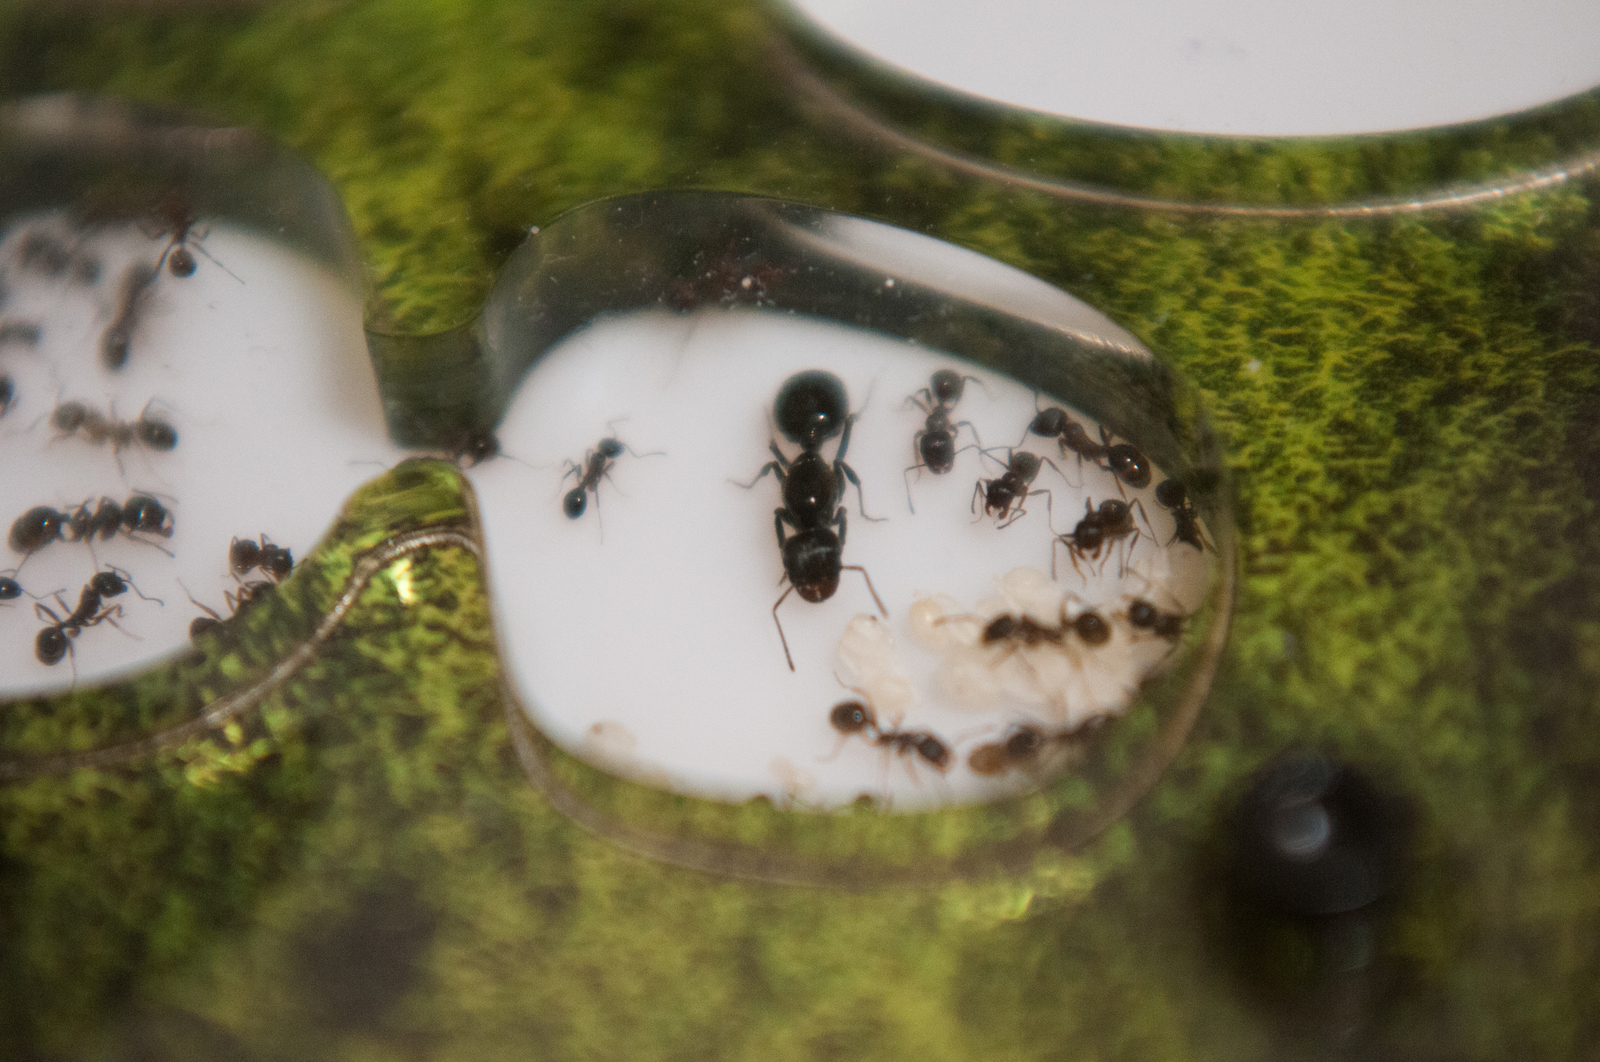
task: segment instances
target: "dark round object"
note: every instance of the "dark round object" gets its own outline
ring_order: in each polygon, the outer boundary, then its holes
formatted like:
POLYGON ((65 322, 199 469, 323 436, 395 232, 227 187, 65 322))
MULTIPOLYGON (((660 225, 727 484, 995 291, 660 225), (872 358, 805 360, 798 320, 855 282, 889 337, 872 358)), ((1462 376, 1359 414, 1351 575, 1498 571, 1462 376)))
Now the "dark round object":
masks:
POLYGON ((930 733, 925 733, 916 738, 914 747, 919 755, 930 764, 941 771, 947 770, 951 760, 951 752, 941 739, 930 733))
POLYGON ((89 409, 81 403, 75 402, 67 402, 56 407, 51 416, 52 426, 62 433, 67 434, 74 432, 84 424, 89 417, 89 409))
POLYGON ((872 713, 859 701, 846 701, 835 705, 830 714, 830 721, 834 728, 845 734, 851 734, 865 731, 872 723, 872 713))
POLYGON ((169 516, 168 511, 153 497, 141 494, 130 497, 122 512, 124 525, 131 531, 138 531, 171 537, 172 528, 168 522, 169 516))
POLYGON ((1014 762, 1024 761, 1037 754, 1044 744, 1044 734, 1034 726, 1024 726, 1013 733, 1005 742, 1004 746, 1007 757, 1014 762))
POLYGON ((261 551, 256 541, 236 539, 230 544, 229 553, 230 568, 234 574, 242 574, 258 566, 261 561, 261 551))
POLYGON ((57 664, 67 653, 69 646, 68 636, 58 627, 50 626, 42 629, 36 637, 36 658, 46 666, 57 664))
POLYGON ((137 435, 141 442, 152 450, 169 451, 175 448, 177 440, 177 433, 171 425, 159 420, 141 420, 136 426, 137 435))
POLYGON ((5 374, 0 374, 0 416, 4 416, 9 410, 14 401, 15 391, 14 383, 11 377, 5 374))
POLYGON ((192 639, 210 631, 218 629, 222 625, 220 620, 209 616, 200 616, 191 621, 189 632, 192 639))
POLYGON ((1009 614, 1002 614, 991 621, 985 628, 982 635, 982 641, 984 645, 988 645, 1011 638, 1017 632, 1018 624, 1016 617, 1009 614))
POLYGON ((953 467, 955 459, 955 434, 947 430, 939 431, 929 429, 923 433, 919 442, 920 455, 924 465, 936 474, 948 473, 953 467))
POLYGON ((1109 623, 1097 613, 1088 611, 1079 615, 1073 622, 1073 628, 1081 639, 1089 645, 1100 645, 1108 641, 1111 635, 1111 628, 1109 623))
POLYGON ((587 497, 585 489, 580 486, 566 492, 563 501, 563 511, 568 518, 576 519, 582 516, 586 509, 587 497))
POLYGON ((36 506, 17 518, 10 530, 8 542, 12 550, 21 553, 29 553, 60 537, 64 518, 63 514, 47 506, 36 506))
POLYGON ((129 585, 120 575, 112 571, 99 571, 90 580, 89 587, 98 595, 102 597, 115 597, 127 591, 129 585))
POLYGON ((1128 611, 1129 622, 1136 628, 1147 629, 1154 627, 1160 615, 1159 611, 1149 602, 1142 599, 1136 599, 1130 605, 1128 611))
POLYGON ((1155 497, 1158 503, 1169 509, 1182 509, 1188 507, 1189 501, 1186 488, 1182 481, 1174 478, 1169 478, 1157 486, 1155 490, 1155 497))
POLYGON ((848 414, 847 392, 843 383, 835 374, 821 370, 809 370, 791 376, 780 390, 775 403, 775 416, 778 428, 787 439, 807 450, 813 449, 842 429, 848 414))
POLYGON ((470 466, 499 455, 500 450, 498 439, 492 433, 475 431, 469 434, 462 448, 462 455, 470 466))
POLYGON ((173 248, 168 258, 168 269, 173 276, 182 278, 190 276, 196 271, 197 263, 193 255, 187 248, 180 245, 173 248))
POLYGON ((1113 474, 1133 488, 1140 489, 1148 485, 1152 477, 1151 465, 1147 457, 1136 447, 1130 444, 1123 443, 1111 446, 1107 452, 1106 460, 1113 474))
POLYGON ((281 580, 291 572, 293 565, 292 551, 287 548, 272 545, 261 551, 260 564, 261 569, 275 579, 281 580))
POLYGON ((952 370, 939 370, 932 374, 930 381, 932 395, 940 405, 950 406, 958 403, 964 392, 964 376, 952 370))
POLYGON ((1398 875, 1405 833, 1397 803, 1377 789, 1364 775, 1321 752, 1294 751, 1276 757, 1257 772, 1252 785, 1241 800, 1234 815, 1235 871, 1240 885, 1258 901, 1288 914, 1324 916, 1354 911, 1374 903, 1392 887, 1398 875))
POLYGON ((1030 424, 1029 431, 1034 434, 1046 437, 1058 437, 1065 431, 1070 419, 1063 409, 1051 407, 1038 411, 1030 424))
POLYGON ((10 577, 0 577, 0 600, 15 600, 23 594, 23 588, 18 581, 10 577))

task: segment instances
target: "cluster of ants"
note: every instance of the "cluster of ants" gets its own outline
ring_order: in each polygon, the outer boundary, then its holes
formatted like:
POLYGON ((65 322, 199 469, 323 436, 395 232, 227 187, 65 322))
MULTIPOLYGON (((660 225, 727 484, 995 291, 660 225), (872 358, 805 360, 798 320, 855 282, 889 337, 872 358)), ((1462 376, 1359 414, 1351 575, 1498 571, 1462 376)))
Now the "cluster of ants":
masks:
MULTIPOLYGON (((23 565, 35 552, 57 541, 91 544, 97 537, 103 540, 121 532, 129 538, 162 548, 139 535, 172 536, 173 516, 156 498, 138 493, 122 504, 103 497, 92 511, 87 501, 69 514, 43 505, 33 508, 13 522, 7 541, 13 550, 25 554, 23 565)), ((25 594, 34 599, 35 615, 46 624, 35 637, 35 657, 49 667, 72 654, 73 641, 86 629, 108 622, 114 627, 124 614, 121 603, 107 605, 105 601, 133 589, 140 598, 164 606, 164 601, 139 591, 128 572, 111 564, 99 569, 82 588, 76 607, 68 608, 62 589, 41 596, 26 591, 19 580, 21 565, 0 576, 0 602, 16 601, 25 594), (43 602, 53 596, 61 612, 43 602)), ((294 565, 291 550, 276 545, 263 534, 256 540, 233 538, 229 550, 229 570, 239 583, 238 591, 223 594, 232 614, 263 596, 290 573, 294 565), (242 577, 256 570, 265 578, 245 582, 242 577)), ((196 637, 221 625, 223 617, 191 596, 191 601, 207 614, 190 622, 190 637, 196 637)))
MULTIPOLYGON (((865 691, 854 689, 861 698, 839 702, 830 710, 830 723, 843 739, 858 735, 890 756, 900 756, 915 774, 914 764, 919 761, 941 774, 947 773, 957 760, 950 742, 927 729, 909 729, 881 725, 865 691)), ((1011 725, 1001 741, 980 743, 967 755, 967 766, 976 774, 989 777, 1001 775, 1012 769, 1029 770, 1040 766, 1050 748, 1081 740, 1102 721, 1097 718, 1075 728, 1050 730, 1031 722, 1011 725)))

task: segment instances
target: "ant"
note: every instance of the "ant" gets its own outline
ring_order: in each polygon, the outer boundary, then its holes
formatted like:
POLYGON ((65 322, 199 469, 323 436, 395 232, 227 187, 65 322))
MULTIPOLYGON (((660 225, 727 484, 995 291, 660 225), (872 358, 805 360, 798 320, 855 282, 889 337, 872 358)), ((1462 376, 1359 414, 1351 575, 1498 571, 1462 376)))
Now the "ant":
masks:
MULTIPOLYGON (((96 625, 103 621, 116 625, 114 618, 124 613, 120 604, 101 609, 105 598, 120 596, 133 585, 122 570, 113 567, 105 571, 98 571, 81 591, 78 605, 63 618, 43 603, 35 603, 35 614, 42 619, 48 615, 50 622, 36 637, 36 659, 48 666, 58 663, 71 649, 69 638, 75 638, 83 628, 96 625)), ((57 593, 56 597, 63 610, 67 612, 65 603, 57 593)), ((135 589, 142 599, 161 601, 142 594, 135 589)))
POLYGON ((1139 630, 1146 630, 1157 637, 1170 641, 1175 642, 1181 637, 1185 618, 1182 614, 1163 612, 1150 602, 1141 598, 1135 598, 1130 603, 1126 614, 1130 625, 1139 630))
POLYGON ((159 275, 159 262, 156 267, 143 262, 135 262, 124 272, 119 288, 116 306, 112 322, 102 335, 100 351, 102 360, 108 369, 119 370, 125 365, 130 351, 133 332, 137 324, 138 315, 153 283, 159 275))
POLYGON ((13 551, 28 555, 61 538, 72 542, 89 541, 95 534, 107 540, 120 529, 131 535, 138 532, 170 538, 173 533, 172 515, 156 498, 136 493, 122 507, 103 497, 94 513, 89 512, 87 500, 70 514, 45 506, 36 506, 17 518, 10 529, 8 543, 13 551))
POLYGON ((1099 429, 1101 442, 1096 443, 1089 437, 1086 429, 1058 407, 1050 407, 1037 411, 1024 436, 1029 433, 1057 439, 1063 454, 1071 450, 1081 461, 1086 459, 1112 472, 1117 479, 1135 489, 1141 489, 1149 484, 1152 472, 1149 460, 1138 448, 1128 443, 1112 444, 1112 436, 1102 425, 1099 429))
POLYGON ((1175 521, 1176 531, 1169 543, 1181 541, 1192 546, 1203 553, 1208 548, 1209 543, 1198 523, 1198 512, 1193 506, 1183 482, 1175 478, 1168 478, 1156 487, 1155 493, 1156 501, 1169 510, 1175 521))
POLYGON ((965 380, 983 383, 978 378, 946 369, 933 372, 929 385, 908 396, 907 403, 916 405, 926 416, 924 428, 913 436, 914 450, 921 461, 904 469, 909 508, 914 512, 909 483, 909 472, 927 467, 933 474, 945 474, 953 468, 956 454, 955 441, 959 426, 967 426, 982 447, 975 428, 968 420, 951 424, 950 413, 963 396, 965 380))
MULTIPOLYGON (((1132 536, 1128 549, 1129 554, 1142 534, 1133 521, 1133 507, 1137 506, 1144 515, 1142 503, 1137 499, 1130 503, 1115 499, 1103 500, 1097 510, 1085 499, 1086 514, 1070 533, 1057 536, 1052 547, 1052 579, 1056 578, 1055 545, 1065 546, 1075 570, 1081 577, 1086 579, 1078 563, 1080 557, 1089 560, 1098 559, 1103 548, 1113 541, 1132 536)), ((1148 528, 1149 524, 1147 514, 1144 519, 1148 528)))
POLYGON ((13 577, 18 573, 16 569, 8 569, 12 574, 0 576, 0 601, 9 601, 16 600, 26 592, 18 580, 13 577))
POLYGON ((290 549, 276 546, 263 533, 259 537, 259 543, 246 539, 233 538, 229 550, 229 568, 236 577, 257 568, 274 582, 279 582, 291 572, 294 563, 290 549))
POLYGON ((663 456, 663 451, 639 454, 616 437, 613 420, 607 426, 613 433, 598 442, 593 450, 587 451, 582 464, 567 460, 562 480, 575 475, 578 484, 565 494, 563 500, 563 511, 569 519, 578 519, 586 512, 589 492, 594 494, 598 513, 599 503, 599 483, 602 478, 610 479, 609 471, 624 451, 636 457, 663 456))
POLYGON ((499 455, 501 451, 498 439, 492 432, 479 429, 465 429, 451 437, 445 450, 450 460, 465 468, 474 466, 499 455))
POLYGON ((802 453, 790 463, 774 441, 768 443, 775 460, 766 464, 749 484, 736 484, 748 490, 771 471, 781 485, 784 507, 775 510, 775 529, 788 585, 772 609, 791 672, 795 667, 777 611, 793 590, 808 602, 818 603, 834 596, 842 569, 860 570, 883 617, 888 614, 863 566, 841 564, 847 528, 847 505, 839 504, 847 481, 856 487, 862 515, 866 520, 860 479, 844 460, 855 416, 847 413, 848 401, 845 386, 838 376, 822 370, 809 370, 792 375, 780 389, 773 408, 778 428, 790 442, 801 447, 802 453), (821 443, 843 431, 833 462, 829 462, 820 454, 821 443), (784 528, 786 522, 796 533, 786 538, 784 528))
POLYGON ((1049 744, 1066 742, 1079 737, 1087 730, 1098 726, 1101 720, 1097 717, 1075 728, 1051 733, 1032 723, 1016 725, 1003 741, 979 745, 968 755, 968 766, 976 774, 992 777, 1011 769, 1032 770, 1049 744))
POLYGON ((830 724, 846 737, 859 733, 888 753, 908 758, 914 754, 942 774, 949 770, 953 757, 951 751, 942 739, 927 730, 882 729, 878 722, 865 692, 851 687, 863 700, 844 701, 834 706, 830 713, 830 724))
POLYGON ((160 227, 154 230, 146 229, 147 235, 156 238, 170 234, 170 239, 154 266, 157 273, 164 263, 173 277, 184 278, 193 275, 197 267, 197 262, 190 249, 193 237, 192 248, 204 255, 236 280, 240 279, 208 253, 197 241, 205 235, 192 233, 200 221, 193 211, 192 203, 184 192, 174 188, 165 193, 152 212, 160 227))
MULTIPOLYGON (((259 580, 241 584, 237 592, 224 592, 224 600, 230 612, 230 617, 237 616, 244 607, 267 596, 275 588, 273 583, 259 580)), ((189 594, 190 601, 208 615, 192 618, 189 630, 191 639, 220 628, 225 621, 221 615, 189 594)))
POLYGON ((152 450, 165 452, 176 448, 177 434, 174 428, 165 421, 149 415, 149 403, 134 422, 118 422, 114 416, 107 417, 79 402, 73 401, 58 405, 51 415, 51 422, 63 438, 72 436, 81 430, 85 439, 94 445, 110 441, 114 453, 137 442, 152 450))
POLYGON ((1050 491, 1042 489, 1031 491, 1027 489, 1036 477, 1042 464, 1048 464, 1059 473, 1059 469, 1047 458, 1041 458, 1028 451, 1012 449, 1005 473, 993 479, 979 479, 975 485, 972 508, 975 512, 979 499, 983 501, 985 515, 993 515, 998 520, 1005 520, 999 527, 1007 527, 1025 515, 1024 501, 1028 498, 1043 493, 1047 498, 1047 511, 1051 501, 1050 491))

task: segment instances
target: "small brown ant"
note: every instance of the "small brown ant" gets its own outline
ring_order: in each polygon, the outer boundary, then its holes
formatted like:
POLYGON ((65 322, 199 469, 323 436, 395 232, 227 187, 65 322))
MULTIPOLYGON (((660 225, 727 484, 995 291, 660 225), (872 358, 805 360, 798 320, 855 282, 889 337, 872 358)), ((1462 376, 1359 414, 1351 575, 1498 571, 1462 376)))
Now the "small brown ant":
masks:
POLYGON ((1096 717, 1073 729, 1051 732, 1031 723, 1017 724, 1001 742, 981 744, 968 755, 968 766, 976 775, 995 776, 1012 769, 1032 770, 1038 766, 1040 759, 1049 745, 1063 743, 1082 737, 1086 731, 1097 727, 1103 717, 1096 717))
POLYGON ((229 567, 234 576, 240 576, 257 568, 274 582, 279 582, 289 574, 294 564, 291 551, 287 548, 276 546, 263 533, 259 537, 259 543, 246 539, 233 538, 229 550, 229 567))
MULTIPOLYGON (((1133 508, 1137 506, 1144 515, 1142 503, 1137 499, 1130 503, 1115 499, 1102 500, 1097 510, 1087 498, 1085 504, 1086 514, 1070 533, 1057 536, 1052 545, 1052 580, 1056 577, 1055 546, 1065 546, 1071 562, 1080 577, 1087 579, 1079 565, 1079 560, 1099 560, 1103 549, 1121 539, 1132 537, 1127 553, 1131 553, 1143 533, 1136 526, 1133 519, 1133 508)), ((1126 569, 1126 553, 1122 565, 1126 569)), ((1145 519, 1147 528, 1149 524, 1147 514, 1145 519)))
POLYGON ((1187 490, 1181 480, 1170 477, 1157 486, 1155 492, 1156 500, 1171 513, 1175 522, 1176 531, 1170 542, 1185 542, 1203 553, 1210 545, 1198 521, 1198 513, 1188 496, 1187 490))
POLYGON ((978 501, 983 500, 984 515, 995 515, 1000 528, 1007 527, 1025 515, 1024 500, 1043 493, 1047 499, 1047 511, 1051 503, 1051 492, 1045 488, 1031 491, 1027 489, 1036 477, 1042 464, 1048 464, 1059 473, 1059 469, 1047 458, 1041 458, 1030 452, 1012 448, 1004 474, 992 479, 979 479, 975 485, 971 510, 976 512, 978 501))
POLYGON ((843 735, 861 734, 872 743, 884 749, 888 754, 901 756, 911 763, 910 756, 916 756, 942 774, 947 772, 953 760, 952 752, 943 740, 927 730, 882 729, 878 723, 869 699, 864 691, 850 687, 864 699, 839 702, 830 712, 830 724, 843 735))
POLYGON ((908 396, 906 404, 915 404, 926 416, 924 428, 913 435, 914 454, 921 460, 903 471, 910 511, 915 512, 911 497, 909 475, 911 471, 926 468, 934 474, 945 474, 953 469, 956 455, 955 440, 960 426, 967 426, 972 433, 977 447, 981 449, 981 442, 973 425, 968 420, 951 424, 950 413, 963 396, 965 380, 983 383, 976 377, 945 369, 932 374, 929 385, 908 396))

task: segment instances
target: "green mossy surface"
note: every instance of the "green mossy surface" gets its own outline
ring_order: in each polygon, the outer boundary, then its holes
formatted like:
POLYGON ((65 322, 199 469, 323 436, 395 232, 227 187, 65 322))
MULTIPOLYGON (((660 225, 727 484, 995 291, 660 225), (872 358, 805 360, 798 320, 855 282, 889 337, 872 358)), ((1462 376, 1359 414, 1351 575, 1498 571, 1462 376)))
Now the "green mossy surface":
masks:
MULTIPOLYGON (((523 781, 503 725, 487 604, 470 554, 447 547, 410 560, 414 602, 380 575, 326 651, 237 730, 178 749, 143 770, 84 772, 0 790, 0 1054, 108 1057, 967 1059, 1324 1057, 1329 1050, 1235 976, 1207 874, 1220 814, 1256 765, 1291 743, 1333 746, 1409 797, 1416 817, 1413 873, 1390 907, 1379 947, 1386 994, 1367 1033, 1374 1050, 1405 1058, 1573 1059, 1600 1040, 1600 601, 1593 505, 1600 494, 1600 187, 1579 182, 1457 214, 1379 221, 1203 221, 1079 207, 952 177, 915 160, 868 154, 803 121, 762 64, 762 19, 747 5, 308 0, 249 9, 115 12, 14 4, 0 8, 0 90, 13 94, 71 88, 176 104, 267 130, 315 162, 344 195, 378 290, 378 324, 421 333, 468 321, 526 228, 600 196, 681 184, 775 194, 883 218, 992 254, 1062 285, 1132 329, 1198 385, 1226 442, 1238 500, 1242 583, 1232 642, 1199 730, 1165 780, 1133 815, 1079 857, 1045 856, 1031 872, 974 884, 849 894, 722 882, 637 859, 576 830, 523 781)), ((9 755, 79 747, 158 726, 294 642, 332 598, 355 553, 400 527, 462 518, 455 480, 422 464, 381 482, 366 514, 345 524, 214 673, 157 674, 110 693, 5 707, 0 742, 9 755)), ((1377 187, 1340 170, 1349 157, 1300 149, 1226 179, 1251 182, 1293 161, 1300 195, 1377 187)), ((1126 184, 1169 194, 1225 193, 1210 155, 1194 168, 1135 157, 1126 184)), ((1482 173, 1553 158, 1484 135, 1482 173)), ((1370 170, 1405 185, 1422 179, 1381 159, 1370 170)), ((1063 169, 1116 175, 1110 155, 1063 169)))

